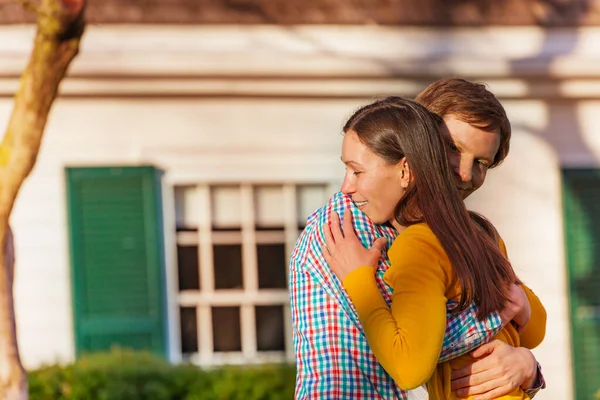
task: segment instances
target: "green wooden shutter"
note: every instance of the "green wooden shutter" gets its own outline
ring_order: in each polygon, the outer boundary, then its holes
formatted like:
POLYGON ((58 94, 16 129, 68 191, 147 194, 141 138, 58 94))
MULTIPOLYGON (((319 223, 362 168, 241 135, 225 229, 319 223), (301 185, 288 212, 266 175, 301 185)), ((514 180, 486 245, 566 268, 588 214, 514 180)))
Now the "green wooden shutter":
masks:
POLYGON ((567 247, 567 254, 569 277, 571 321, 574 370, 574 378, 576 398, 582 400, 593 400, 600 399, 600 170, 563 170, 564 213, 567 247))
POLYGON ((70 226, 70 242, 76 351, 78 355, 84 352, 102 351, 115 347, 149 350, 158 355, 166 356, 167 326, 165 308, 165 296, 162 216, 159 173, 154 167, 67 168, 68 213, 70 226))

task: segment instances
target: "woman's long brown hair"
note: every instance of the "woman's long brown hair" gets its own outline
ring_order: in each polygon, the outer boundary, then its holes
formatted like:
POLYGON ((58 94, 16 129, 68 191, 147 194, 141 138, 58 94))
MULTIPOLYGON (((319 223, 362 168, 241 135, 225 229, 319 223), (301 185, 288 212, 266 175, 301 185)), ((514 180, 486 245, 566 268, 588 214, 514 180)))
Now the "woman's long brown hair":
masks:
POLYGON ((389 97, 358 109, 346 124, 343 132, 353 131, 366 146, 389 163, 396 164, 406 157, 411 175, 411 182, 395 210, 395 219, 404 227, 425 221, 441 243, 449 258, 461 289, 460 301, 456 311, 464 310, 472 301, 478 306, 477 316, 482 319, 491 313, 503 309, 508 299, 507 295, 509 286, 517 280, 511 265, 499 248, 497 235, 491 223, 480 215, 468 212, 458 191, 448 163, 444 141, 439 131, 442 120, 417 103, 398 97, 389 97))

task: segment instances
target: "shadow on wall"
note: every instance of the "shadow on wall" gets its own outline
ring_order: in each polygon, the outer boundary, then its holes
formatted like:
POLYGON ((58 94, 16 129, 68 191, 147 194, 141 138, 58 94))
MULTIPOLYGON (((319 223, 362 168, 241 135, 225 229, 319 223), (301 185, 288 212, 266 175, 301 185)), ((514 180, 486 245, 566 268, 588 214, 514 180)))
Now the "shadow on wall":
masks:
MULTIPOLYGON (((562 79, 553 79, 553 62, 574 52, 579 44, 579 33, 575 28, 569 31, 563 30, 559 32, 551 31, 545 31, 542 44, 538 55, 514 60, 510 64, 511 70, 519 74, 525 74, 533 69, 535 76, 530 76, 534 81, 537 77, 548 78, 548 86, 547 90, 550 98, 545 101, 548 119, 546 127, 538 132, 532 132, 546 141, 554 148, 559 155, 567 153, 581 160, 600 160, 589 148, 583 136, 578 109, 579 101, 568 99, 564 100, 560 99, 562 79)), ((579 18, 583 18, 590 7, 589 1, 577 1, 580 8, 579 18)), ((564 5, 555 7, 555 12, 567 12, 564 5)), ((571 2, 559 2, 563 3, 573 3, 571 2)))

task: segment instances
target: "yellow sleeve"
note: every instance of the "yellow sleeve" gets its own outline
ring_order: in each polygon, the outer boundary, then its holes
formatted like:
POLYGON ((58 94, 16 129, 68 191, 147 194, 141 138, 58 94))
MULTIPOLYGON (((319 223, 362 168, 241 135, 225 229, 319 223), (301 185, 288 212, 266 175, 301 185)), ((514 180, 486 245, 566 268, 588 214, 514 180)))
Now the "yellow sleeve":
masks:
POLYGON ((428 381, 436 367, 442 346, 446 321, 446 288, 449 283, 448 270, 444 270, 445 263, 449 267, 446 255, 437 239, 427 226, 417 225, 408 228, 397 238, 388 253, 392 265, 384 277, 394 290, 391 308, 387 306, 377 286, 372 267, 361 267, 347 276, 343 283, 357 311, 369 344, 377 359, 401 389, 407 390, 415 388, 428 381))
MULTIPOLYGON (((522 289, 525 291, 531 308, 531 316, 529 321, 524 330, 520 335, 520 345, 525 348, 532 349, 538 346, 543 340, 545 336, 547 314, 545 308, 538 297, 526 285, 521 284, 522 289)), ((499 240, 499 246, 506 257, 508 257, 506 247, 504 242, 501 237, 499 240)))
POLYGON ((521 286, 525 292, 529 301, 531 308, 531 316, 529 321, 524 330, 520 335, 520 345, 525 348, 532 349, 538 346, 543 340, 545 336, 547 314, 545 309, 539 298, 526 286, 523 283, 521 286))

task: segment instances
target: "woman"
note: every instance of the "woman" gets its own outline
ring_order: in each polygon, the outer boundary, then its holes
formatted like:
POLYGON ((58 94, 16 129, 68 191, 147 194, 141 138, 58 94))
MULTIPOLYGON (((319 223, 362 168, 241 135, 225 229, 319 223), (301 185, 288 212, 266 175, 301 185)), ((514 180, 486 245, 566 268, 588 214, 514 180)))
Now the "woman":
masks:
MULTIPOLYGON (((439 133, 441 120, 421 106, 411 101, 395 97, 373 103, 358 110, 346 123, 342 159, 358 180, 362 174, 376 177, 377 186, 364 186, 362 192, 352 199, 370 218, 390 222, 400 234, 388 252, 391 265, 385 276, 386 282, 394 288, 391 309, 382 298, 373 275, 381 243, 376 243, 372 249, 364 249, 353 232, 350 218, 345 218, 343 235, 335 218, 326 233, 326 259, 346 289, 357 310, 371 348, 382 365, 402 389, 414 388, 428 381, 430 399, 455 399, 449 388, 451 371, 474 361, 470 356, 464 356, 436 367, 443 339, 447 301, 456 301, 458 311, 473 301, 477 304, 481 318, 504 307, 517 279, 506 257, 504 246, 490 223, 483 218, 467 211, 449 170, 444 144, 439 133), (385 191, 387 196, 377 196, 381 202, 370 201, 369 193, 385 191)), ((535 347, 543 339, 544 327, 527 327, 527 337, 519 337, 517 326, 507 325, 496 338, 514 346, 535 347)), ((520 389, 516 389, 505 399, 525 399, 530 398, 520 389)))

